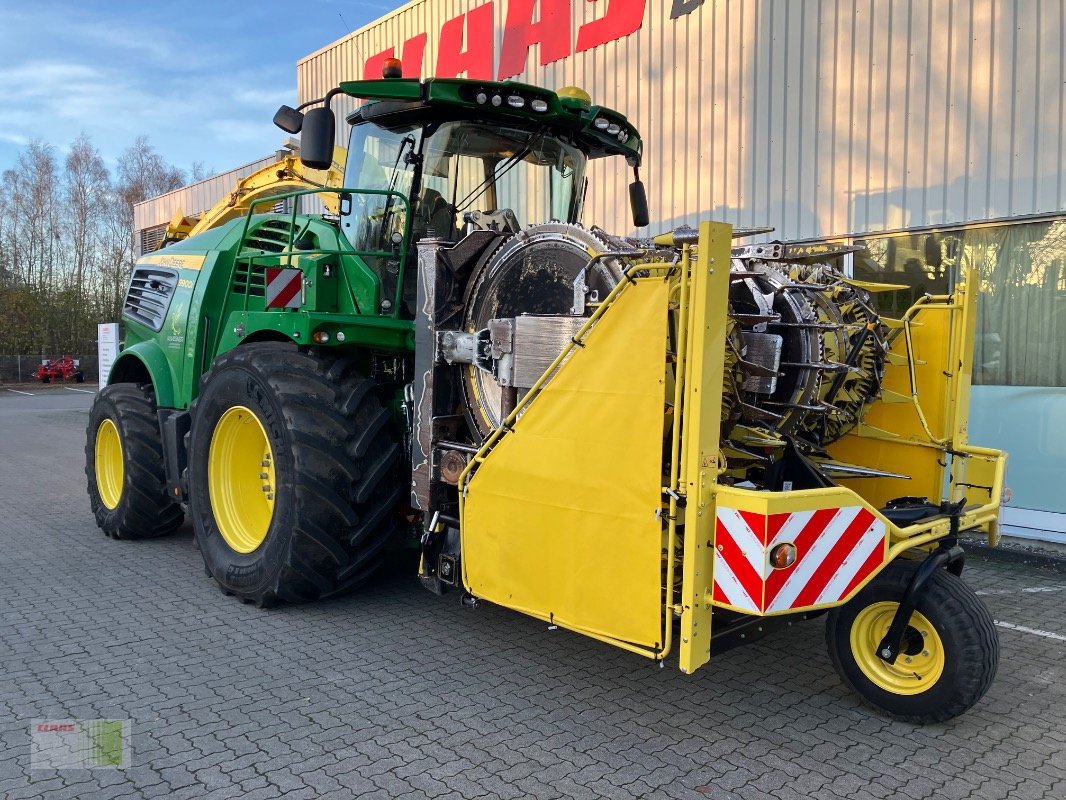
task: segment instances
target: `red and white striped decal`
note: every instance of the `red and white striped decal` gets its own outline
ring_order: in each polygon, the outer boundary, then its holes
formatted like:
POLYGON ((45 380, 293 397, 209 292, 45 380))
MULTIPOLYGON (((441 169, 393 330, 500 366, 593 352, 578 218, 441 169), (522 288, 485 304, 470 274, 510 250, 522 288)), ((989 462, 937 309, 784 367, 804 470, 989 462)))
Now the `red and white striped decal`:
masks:
POLYGON ((302 282, 302 271, 298 269, 266 268, 266 308, 299 308, 302 304, 301 292, 302 282))
POLYGON ((832 604, 845 598, 883 563, 887 546, 885 525, 872 513, 861 505, 790 513, 765 515, 724 507, 718 507, 715 545, 713 599, 717 602, 754 613, 767 613, 832 604), (769 551, 785 541, 794 544, 797 551, 796 563, 785 569, 775 569, 769 565, 769 551))
POLYGON ((756 612, 762 611, 763 590, 765 567, 765 516, 720 506, 717 511, 717 524, 713 571, 713 600, 741 609, 756 612))

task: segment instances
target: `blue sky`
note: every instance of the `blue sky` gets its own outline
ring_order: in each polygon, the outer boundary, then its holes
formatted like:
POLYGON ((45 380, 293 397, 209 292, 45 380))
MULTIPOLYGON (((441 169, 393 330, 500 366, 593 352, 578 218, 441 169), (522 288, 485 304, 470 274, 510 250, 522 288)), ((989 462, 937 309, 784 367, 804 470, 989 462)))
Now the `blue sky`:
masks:
POLYGON ((402 0, 286 0, 161 2, 117 0, 0 0, 0 171, 11 166, 26 143, 36 138, 54 145, 61 155, 82 130, 89 134, 111 169, 117 156, 142 133, 167 161, 187 171, 199 161, 211 172, 223 171, 274 152, 285 136, 270 121, 280 103, 294 104, 296 93, 296 61, 399 6, 402 0))

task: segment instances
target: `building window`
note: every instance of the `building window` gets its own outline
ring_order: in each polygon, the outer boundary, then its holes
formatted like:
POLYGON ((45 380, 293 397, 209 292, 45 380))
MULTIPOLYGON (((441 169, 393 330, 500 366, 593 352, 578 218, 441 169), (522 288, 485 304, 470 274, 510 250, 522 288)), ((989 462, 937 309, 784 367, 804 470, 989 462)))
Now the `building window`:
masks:
POLYGON ((162 244, 167 227, 166 223, 148 228, 142 229, 139 233, 137 257, 153 252, 159 249, 162 244))
POLYGON ((964 268, 977 268, 981 284, 977 322, 973 384, 982 385, 1066 387, 1066 218, 1045 221, 959 227, 928 232, 897 234, 854 241, 866 248, 856 253, 852 264, 855 279, 903 286, 897 291, 876 292, 875 300, 882 315, 899 316, 922 294, 947 294, 964 268))

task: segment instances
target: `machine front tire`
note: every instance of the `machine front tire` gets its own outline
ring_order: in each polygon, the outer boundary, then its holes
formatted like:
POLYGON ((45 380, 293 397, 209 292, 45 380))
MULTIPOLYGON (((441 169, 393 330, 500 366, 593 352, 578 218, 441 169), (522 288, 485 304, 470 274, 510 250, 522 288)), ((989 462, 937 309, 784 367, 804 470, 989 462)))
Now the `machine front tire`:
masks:
POLYGON ((348 591, 367 579, 379 566, 399 517, 395 513, 404 487, 398 476, 401 453, 390 414, 375 394, 375 385, 345 359, 314 356, 283 343, 253 343, 236 348, 220 356, 202 380, 200 395, 193 405, 189 454, 190 508, 196 538, 208 570, 224 591, 261 606, 314 600, 348 591))
POLYGON ((900 720, 922 724, 941 722, 959 716, 978 702, 990 686, 998 666, 999 646, 993 620, 986 606, 959 577, 940 569, 930 578, 905 631, 903 651, 892 666, 878 657, 875 650, 886 632, 914 571, 916 565, 898 562, 890 565, 844 606, 831 610, 827 618, 826 637, 830 657, 842 679, 871 705, 900 720))
POLYGON ((87 430, 86 461, 87 488, 93 513, 98 526, 110 537, 118 539, 142 539, 163 536, 177 529, 185 519, 182 508, 167 496, 162 446, 154 402, 141 388, 132 384, 115 384, 106 387, 97 394, 90 412, 87 430))

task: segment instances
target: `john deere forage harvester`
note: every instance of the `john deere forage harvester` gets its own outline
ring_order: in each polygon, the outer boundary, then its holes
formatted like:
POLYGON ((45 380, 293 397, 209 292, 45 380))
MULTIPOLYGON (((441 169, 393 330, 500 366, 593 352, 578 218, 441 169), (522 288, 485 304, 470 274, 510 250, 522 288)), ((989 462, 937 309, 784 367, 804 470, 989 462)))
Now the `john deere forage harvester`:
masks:
MULTIPOLYGON (((841 250, 774 243, 734 247, 731 239, 753 234, 710 222, 647 239, 617 237, 579 224, 589 160, 610 158, 640 167, 642 140, 627 119, 572 88, 556 92, 522 84, 397 78, 347 83, 300 109, 282 108, 274 121, 302 138, 302 160, 308 169, 329 169, 335 149, 334 96, 366 98, 353 114, 343 188, 297 193, 292 214, 254 212, 138 260, 124 305, 124 346, 91 411, 86 452, 89 496, 98 525, 115 538, 153 537, 175 530, 188 513, 208 571, 228 594, 260 604, 311 600, 355 588, 373 572, 394 542, 420 549, 419 579, 430 589, 507 606, 657 661, 672 657, 690 674, 713 655, 799 620, 825 614, 829 653, 844 680, 877 708, 924 723, 959 715, 981 698, 995 674, 999 646, 989 613, 962 579, 961 531, 996 531, 1005 458, 966 442, 976 283, 962 274, 952 295, 924 297, 899 320, 878 316, 868 287, 849 280, 826 262, 841 250), (336 195, 338 214, 299 213, 299 202, 326 190, 336 195)), ((637 228, 648 224, 644 187, 636 178, 629 193, 637 228)))

